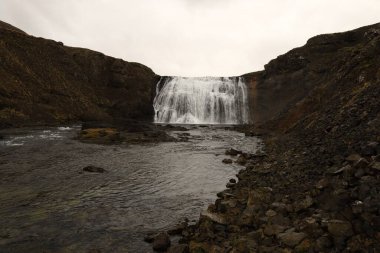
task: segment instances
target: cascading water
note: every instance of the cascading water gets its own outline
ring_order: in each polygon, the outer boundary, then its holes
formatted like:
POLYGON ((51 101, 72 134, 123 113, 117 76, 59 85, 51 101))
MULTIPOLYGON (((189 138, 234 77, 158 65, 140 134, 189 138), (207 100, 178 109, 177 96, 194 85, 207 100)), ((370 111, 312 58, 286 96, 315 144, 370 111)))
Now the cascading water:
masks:
POLYGON ((155 123, 201 124, 245 124, 249 122, 249 111, 246 86, 242 77, 199 77, 195 78, 183 77, 163 77, 157 84, 156 96, 153 104, 155 112, 155 123))

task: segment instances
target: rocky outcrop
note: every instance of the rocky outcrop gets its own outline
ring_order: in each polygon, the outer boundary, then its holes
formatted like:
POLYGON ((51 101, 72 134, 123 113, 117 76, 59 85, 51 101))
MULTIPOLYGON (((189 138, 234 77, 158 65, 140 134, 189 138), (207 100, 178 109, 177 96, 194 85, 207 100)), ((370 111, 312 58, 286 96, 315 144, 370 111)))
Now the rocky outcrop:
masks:
POLYGON ((116 118, 143 119, 151 119, 153 115, 152 101, 155 94, 155 86, 159 77, 149 68, 138 63, 133 63, 107 56, 101 53, 85 49, 68 47, 59 42, 31 36, 12 26, 2 22, 0 26, 0 127, 5 127, 35 124, 53 124, 65 122, 95 120, 111 121, 116 118))
POLYGON ((287 114, 284 120, 285 128, 289 127, 315 106, 323 103, 323 99, 329 99, 326 95, 332 92, 335 87, 347 83, 353 87, 360 83, 365 84, 369 79, 378 76, 379 48, 379 40, 380 24, 370 25, 352 31, 341 33, 321 35, 309 39, 305 45, 294 49, 283 55, 279 56, 265 65, 265 70, 244 75, 249 90, 251 118, 254 124, 262 124, 287 114), (291 114, 286 113, 300 102, 291 114), (311 97, 317 101, 310 101, 311 97))
MULTIPOLYGON (((263 72, 255 73, 245 76, 252 79, 251 87, 256 91, 252 100, 257 121, 266 130, 272 130, 264 135, 266 156, 247 156, 247 164, 238 174, 238 181, 219 194, 215 204, 211 205, 195 226, 189 226, 181 242, 189 245, 190 252, 376 252, 380 250, 380 175, 379 171, 380 139, 380 23, 345 33, 318 36, 310 39, 305 47, 295 49, 269 63, 263 72)), ((247 136, 261 130, 247 128, 247 136)))

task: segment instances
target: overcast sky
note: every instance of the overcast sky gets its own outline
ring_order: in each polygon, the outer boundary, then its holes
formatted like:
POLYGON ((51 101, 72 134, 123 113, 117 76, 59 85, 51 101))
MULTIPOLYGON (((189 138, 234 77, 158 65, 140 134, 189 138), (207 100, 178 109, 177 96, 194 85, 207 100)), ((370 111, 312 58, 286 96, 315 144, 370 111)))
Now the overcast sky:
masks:
POLYGON ((152 68, 157 74, 166 75, 201 76, 224 76, 237 75, 263 69, 263 65, 280 54, 285 53, 292 48, 304 45, 309 38, 317 34, 344 31, 375 23, 380 22, 380 0, 203 0, 0 0, 0 19, 22 29, 31 35, 48 38, 63 42, 67 45, 88 48, 128 61, 139 62, 152 68))

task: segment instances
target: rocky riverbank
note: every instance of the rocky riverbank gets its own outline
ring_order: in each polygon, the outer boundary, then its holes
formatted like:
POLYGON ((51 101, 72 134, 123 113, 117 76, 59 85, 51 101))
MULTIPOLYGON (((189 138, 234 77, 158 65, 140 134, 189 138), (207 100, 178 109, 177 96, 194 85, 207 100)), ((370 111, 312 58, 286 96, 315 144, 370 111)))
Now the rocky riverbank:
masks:
POLYGON ((235 161, 245 162, 245 168, 238 173, 238 181, 231 180, 227 185, 227 189, 219 194, 217 200, 202 213, 196 225, 188 226, 182 233, 181 248, 177 251, 169 249, 169 252, 348 252, 380 252, 380 246, 380 144, 380 26, 379 24, 344 33, 319 36, 311 39, 305 47, 295 49, 271 62, 260 75, 274 85, 281 79, 282 87, 292 83, 304 82, 310 89, 301 96, 293 97, 297 102, 288 102, 286 109, 256 128, 246 127, 239 128, 249 136, 259 133, 265 139, 265 156, 250 156, 224 161, 229 163, 235 161), (327 59, 321 56, 329 53, 327 59))

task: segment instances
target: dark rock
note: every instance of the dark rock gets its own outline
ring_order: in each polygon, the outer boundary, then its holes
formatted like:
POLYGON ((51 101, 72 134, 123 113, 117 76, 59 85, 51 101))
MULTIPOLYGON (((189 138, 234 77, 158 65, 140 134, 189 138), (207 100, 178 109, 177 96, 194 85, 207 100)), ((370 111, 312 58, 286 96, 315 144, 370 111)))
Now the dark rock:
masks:
POLYGON ((279 240, 288 246, 293 247, 294 247, 299 244, 302 240, 306 238, 307 235, 305 233, 299 232, 294 232, 294 230, 293 229, 289 229, 283 233, 280 233, 278 236, 279 240))
POLYGON ((285 227, 280 225, 276 225, 274 224, 272 225, 266 225, 264 228, 263 233, 268 236, 271 236, 276 235, 276 236, 281 233, 287 228, 285 227))
POLYGON ((242 151, 239 151, 235 149, 231 148, 230 149, 225 151, 225 155, 237 156, 238 154, 242 154, 242 151))
POLYGON ((172 246, 168 249, 167 253, 187 253, 189 252, 189 248, 188 245, 184 244, 179 244, 177 245, 172 246))
POLYGON ((362 157, 358 154, 352 154, 347 157, 346 158, 347 161, 351 162, 355 162, 361 159, 362 157))
POLYGON ((222 162, 226 164, 232 164, 233 161, 230 159, 226 159, 228 158, 222 160, 222 162))
POLYGON ((358 160, 354 163, 353 167, 354 165, 354 168, 358 169, 362 169, 366 168, 369 164, 369 162, 364 158, 362 158, 358 160))
POLYGON ((363 147, 362 147, 361 151, 362 155, 367 156, 375 156, 377 154, 379 147, 379 143, 377 142, 369 142, 368 144, 363 147))
POLYGON ((315 245, 315 249, 319 252, 325 252, 326 250, 331 248, 333 244, 331 239, 326 235, 324 235, 317 239, 315 245))
POLYGON ((169 248, 171 244, 169 236, 167 233, 160 233, 154 238, 153 245, 153 249, 157 251, 165 251, 169 248))
POLYGON ((240 165, 245 165, 247 162, 247 160, 245 156, 241 155, 240 155, 236 161, 236 163, 238 163, 240 165))
POLYGON ((236 183, 236 180, 234 179, 230 179, 229 182, 232 183, 236 183))
POLYGON ((90 166, 92 165, 88 166, 87 166, 83 168, 83 171, 87 172, 96 173, 102 173, 106 172, 106 170, 102 168, 94 166, 90 166))
POLYGON ((331 235, 335 237, 347 238, 353 234, 352 226, 349 222, 341 220, 329 220, 327 223, 328 230, 331 235))
POLYGON ((187 222, 183 222, 179 224, 178 224, 174 227, 168 230, 167 233, 170 235, 176 235, 181 234, 184 229, 186 229, 187 225, 188 225, 187 222))

